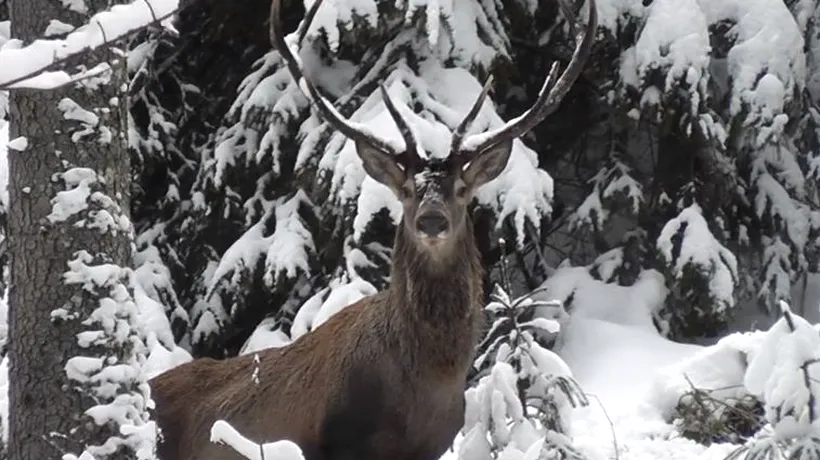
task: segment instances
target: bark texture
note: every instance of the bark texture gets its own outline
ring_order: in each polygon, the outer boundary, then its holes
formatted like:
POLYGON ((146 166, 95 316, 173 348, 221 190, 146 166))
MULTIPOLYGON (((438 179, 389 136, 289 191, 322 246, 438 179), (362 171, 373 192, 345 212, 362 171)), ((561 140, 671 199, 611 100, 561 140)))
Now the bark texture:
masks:
MULTIPOLYGON (((83 412, 96 403, 66 377, 65 364, 69 358, 90 352, 79 347, 76 335, 82 328, 81 322, 98 306, 98 297, 83 291, 81 286, 64 284, 63 275, 76 251, 85 250, 120 265, 129 266, 131 253, 129 234, 105 232, 76 225, 78 218, 53 223, 46 218, 52 211, 51 199, 66 187, 56 174, 73 167, 88 167, 106 180, 99 190, 114 199, 127 214, 128 206, 129 159, 126 142, 126 99, 117 97, 123 78, 123 68, 113 73, 111 83, 97 87, 72 86, 53 91, 15 90, 10 97, 10 140, 22 136, 28 139, 28 147, 22 152, 9 149, 8 157, 10 174, 9 194, 10 204, 8 232, 11 261, 11 279, 9 295, 9 422, 8 456, 13 459, 59 459, 65 453, 80 454, 88 443, 100 445, 110 436, 111 427, 97 427, 83 412), (66 97, 99 116, 99 126, 105 126, 113 135, 109 143, 100 142, 99 129, 80 136, 79 130, 87 128, 77 121, 66 120, 57 105, 66 97), (52 320, 51 313, 59 307, 77 314, 69 320, 52 320)), ((11 0, 12 36, 29 42, 41 36, 51 18, 79 26, 88 16, 64 9, 62 3, 49 0, 11 0)), ((107 50, 100 50, 77 58, 87 67, 114 56, 107 50)), ((109 6, 109 2, 87 2, 90 14, 109 6)))

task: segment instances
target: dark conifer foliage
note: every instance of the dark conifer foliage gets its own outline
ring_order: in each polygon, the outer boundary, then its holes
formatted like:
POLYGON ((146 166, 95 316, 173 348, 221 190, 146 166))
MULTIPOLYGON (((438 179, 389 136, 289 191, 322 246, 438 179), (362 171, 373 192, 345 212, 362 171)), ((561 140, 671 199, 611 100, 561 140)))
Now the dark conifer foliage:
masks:
MULTIPOLYGON (((561 265, 584 266, 595 279, 628 287, 651 276, 668 292, 663 308, 653 313, 659 330, 679 339, 719 334, 740 306, 752 303, 767 311, 817 270, 817 149, 814 39, 816 1, 788 2, 769 11, 747 3, 743 14, 763 15, 787 25, 767 48, 756 42, 755 26, 725 12, 704 10, 692 2, 687 35, 664 29, 659 20, 678 6, 672 1, 605 4, 592 59, 558 111, 519 143, 509 175, 479 197, 474 213, 489 286, 496 279, 499 254, 510 253, 510 269, 517 291, 536 288, 561 265), (749 53, 772 56, 738 61, 749 53)), ((155 295, 166 307, 179 341, 200 355, 223 356, 238 353, 254 330, 287 341, 307 332, 347 302, 387 286, 389 252, 397 209, 384 192, 365 179, 350 144, 317 118, 268 43, 267 1, 224 2, 191 0, 178 21, 179 36, 152 32, 154 47, 134 76, 133 126, 143 140, 133 147, 138 180, 134 210, 139 230, 140 263, 154 279, 155 295)), ((430 119, 447 126, 453 111, 464 110, 444 87, 463 78, 457 92, 469 101, 490 72, 494 75, 493 105, 482 122, 486 127, 516 116, 532 102, 551 63, 568 63, 575 36, 554 2, 480 0, 443 8, 393 0, 323 6, 319 21, 298 44, 303 64, 342 114, 384 130, 393 129, 381 106, 377 83, 384 82, 426 127, 430 119)), ((304 14, 303 1, 285 2, 288 32, 296 29, 304 14)), ((424 130, 431 143, 441 134, 424 130)), ((573 298, 564 298, 568 312, 573 298)))

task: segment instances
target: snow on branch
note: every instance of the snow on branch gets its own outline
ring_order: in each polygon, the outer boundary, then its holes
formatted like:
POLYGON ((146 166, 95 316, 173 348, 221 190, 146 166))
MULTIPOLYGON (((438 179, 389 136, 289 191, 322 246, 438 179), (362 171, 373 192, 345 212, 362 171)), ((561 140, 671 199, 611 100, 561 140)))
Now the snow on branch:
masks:
POLYGON ((691 275, 702 276, 707 282, 708 290, 717 310, 724 311, 735 306, 734 293, 739 276, 737 260, 734 254, 721 244, 712 233, 699 205, 694 204, 683 210, 680 214, 665 225, 657 241, 657 247, 676 280, 684 279, 691 275))
MULTIPOLYGON (((407 64, 399 65, 385 77, 384 84, 395 103, 399 105, 407 122, 419 141, 419 146, 427 158, 444 158, 448 155, 452 131, 472 106, 481 90, 481 83, 467 70, 459 68, 447 68, 436 62, 424 62, 417 74, 407 64), (436 118, 425 116, 408 109, 419 104, 436 118)), ((538 155, 520 140, 516 138, 508 164, 500 176, 478 189, 475 196, 481 205, 497 212, 499 227, 507 217, 515 224, 518 245, 523 243, 527 221, 537 228, 543 216, 552 212, 553 179, 547 172, 538 167, 538 155)), ((331 173, 331 192, 336 198, 339 209, 355 200, 357 204, 357 213, 354 219, 354 235, 358 239, 379 210, 387 209, 394 224, 401 218, 401 206, 396 197, 365 174, 353 142, 345 140, 337 144, 329 143, 318 167, 331 173)), ((398 141, 400 136, 378 92, 373 92, 365 100, 351 118, 362 124, 366 124, 384 140, 398 141)), ((485 104, 468 135, 487 129, 497 129, 505 123, 491 104, 485 104)))
MULTIPOLYGON (((624 51, 621 72, 623 83, 638 90, 641 110, 657 105, 660 110, 669 106, 680 106, 683 112, 693 116, 687 118, 684 127, 691 134, 693 123, 701 109, 701 104, 707 97, 707 85, 709 78, 710 48, 709 25, 696 0, 660 0, 652 4, 642 30, 634 46, 624 51)), ((659 117, 661 112, 656 110, 655 116, 659 117)))
POLYGON ((611 210, 617 204, 623 203, 625 208, 633 214, 637 215, 645 201, 643 187, 632 175, 632 169, 617 158, 611 158, 590 181, 593 187, 591 192, 571 216, 570 221, 572 228, 579 228, 590 225, 595 231, 602 231, 607 220, 610 216, 611 210))
MULTIPOLYGON (((134 0, 132 3, 114 6, 109 10, 98 13, 91 17, 88 23, 78 28, 62 39, 39 39, 26 46, 22 46, 22 41, 15 39, 8 40, 0 50, 0 89, 24 88, 41 89, 53 89, 74 82, 89 75, 72 75, 65 71, 45 71, 51 67, 64 63, 69 59, 84 52, 112 43, 149 25, 159 23, 166 27, 171 27, 167 21, 178 11, 178 0, 134 0)), ((108 69, 91 69, 93 75, 108 69)))
MULTIPOLYGON (((80 286, 86 294, 96 298, 97 306, 82 324, 85 328, 75 336, 82 348, 102 351, 102 356, 97 352, 70 357, 65 364, 66 374, 78 390, 89 395, 97 404, 87 409, 85 413, 98 427, 111 426, 115 432, 101 445, 87 446, 86 451, 94 456, 104 458, 124 447, 132 449, 138 459, 150 459, 155 442, 156 426, 150 419, 148 410, 153 404, 144 373, 145 367, 146 349, 139 319, 139 311, 132 294, 133 272, 115 264, 105 255, 94 256, 85 251, 78 251, 68 265, 69 270, 62 275, 67 284, 80 286)), ((76 295, 70 302, 52 312, 52 321, 76 318, 79 312, 73 303, 76 295)))
MULTIPOLYGON (((538 315, 536 310, 551 309, 560 316, 566 315, 562 302, 538 300, 538 294, 545 292, 543 288, 513 299, 506 288, 496 285, 489 304, 485 308, 493 318, 493 323, 479 347, 481 353, 474 363, 474 367, 484 373, 476 385, 465 392, 465 410, 464 439, 458 451, 458 458, 463 460, 488 459, 535 458, 531 453, 540 452, 538 458, 583 460, 585 456, 572 445, 569 422, 571 409, 589 403, 566 363, 555 353, 543 347, 536 338, 544 334, 557 333, 561 324, 555 319, 538 315)), ((507 275, 501 275, 508 287, 510 282, 507 275)))
POLYGON ((56 196, 51 200, 52 210, 47 219, 52 223, 74 220, 73 225, 98 230, 103 233, 112 232, 115 236, 118 232, 127 233, 131 232, 131 223, 127 216, 123 214, 119 204, 103 191, 104 179, 98 176, 94 170, 82 167, 74 167, 53 176, 55 180, 62 180, 65 184, 66 190, 57 192, 56 196))
POLYGON ((227 422, 223 420, 218 420, 212 425, 211 432, 211 442, 228 446, 247 459, 252 460, 304 460, 301 449, 293 442, 285 440, 262 444, 258 444, 246 438, 227 422))
POLYGON ((779 301, 782 318, 765 333, 756 354, 751 357, 743 382, 748 391, 764 402, 766 426, 752 439, 729 456, 730 460, 768 458, 785 458, 797 460, 817 459, 820 454, 820 420, 818 416, 818 396, 820 388, 820 337, 817 330, 803 318, 793 313, 786 302, 779 301))
POLYGON ((231 322, 233 316, 246 307, 239 293, 246 288, 260 261, 264 259, 264 273, 261 280, 270 290, 289 289, 290 284, 309 273, 316 254, 316 246, 307 222, 312 219, 314 205, 304 191, 300 189, 291 195, 261 203, 265 210, 262 219, 253 225, 227 249, 209 275, 204 296, 196 305, 193 311, 194 326, 194 342, 204 340, 216 333, 226 324, 231 322))

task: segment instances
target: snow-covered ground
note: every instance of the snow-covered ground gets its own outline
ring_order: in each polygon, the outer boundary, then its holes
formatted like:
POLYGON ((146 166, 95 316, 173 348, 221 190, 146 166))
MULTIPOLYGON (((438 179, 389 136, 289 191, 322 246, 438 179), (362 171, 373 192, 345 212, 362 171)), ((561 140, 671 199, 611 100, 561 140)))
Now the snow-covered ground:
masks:
MULTIPOLYGON (((696 460, 722 459, 737 446, 733 445, 714 445, 707 447, 679 436, 673 426, 664 420, 664 412, 674 406, 681 392, 676 380, 681 379, 679 369, 709 348, 703 346, 678 343, 665 339, 656 332, 651 321, 651 312, 660 306, 666 293, 658 285, 657 273, 647 271, 633 288, 608 285, 592 279, 583 267, 561 268, 546 283, 548 289, 543 298, 563 298, 575 291, 572 316, 564 325, 556 352, 569 364, 574 376, 590 400, 590 406, 573 410, 572 435, 576 446, 589 455, 590 460, 616 459, 627 460, 696 460)), ((708 371, 686 375, 698 382, 708 380, 708 371)), ((455 451, 446 453, 442 460, 457 460, 459 437, 455 451)))
POLYGON ((595 318, 575 318, 565 330, 565 341, 559 352, 569 365, 582 388, 590 397, 590 407, 576 409, 572 434, 577 446, 589 453, 592 459, 618 458, 625 460, 675 459, 682 460, 723 459, 735 446, 713 446, 708 448, 677 435, 673 427, 666 422, 656 401, 661 395, 657 394, 660 379, 664 378, 664 369, 691 357, 704 347, 672 342, 654 333, 637 327, 613 323, 595 318), (618 457, 613 453, 617 445, 618 457))
MULTIPOLYGON (((738 446, 718 443, 708 447, 681 437, 666 420, 690 381, 702 388, 742 388, 748 366, 741 352, 750 355, 764 334, 731 336, 710 347, 672 342, 660 336, 653 326, 650 316, 661 306, 666 294, 661 276, 656 272, 646 271, 632 287, 623 287, 595 281, 584 267, 565 267, 557 270, 546 283, 547 291, 542 297, 564 299, 573 294, 571 317, 564 322, 556 351, 566 362, 590 400, 590 406, 576 409, 572 413, 572 434, 575 444, 593 460, 615 459, 624 460, 720 460, 738 446)), ((190 359, 188 353, 173 344, 169 324, 162 306, 139 283, 140 279, 151 276, 147 265, 137 270, 135 294, 150 351, 146 371, 149 377, 190 359)), ((8 141, 8 125, 0 120, 0 188, 5 189, 8 179, 5 145, 8 141)), ((256 334, 245 348, 252 349, 283 345, 286 339, 275 334, 256 334)), ((7 359, 0 362, 0 419, 7 420, 7 359)), ((5 340, 7 306, 4 295, 0 303, 0 339, 5 340)), ((215 431, 215 438, 227 443, 233 437, 227 428, 215 431)), ((456 439, 455 450, 444 454, 443 460, 456 460, 461 437, 456 439)), ((811 292, 803 304, 816 304, 817 292, 811 292)), ((270 448, 291 450, 293 446, 282 444, 270 448)), ((241 440, 234 439, 230 444, 239 445, 241 440)), ((7 428, 3 422, 3 437, 7 428)), ((2 194, 3 204, 8 199, 2 194)))

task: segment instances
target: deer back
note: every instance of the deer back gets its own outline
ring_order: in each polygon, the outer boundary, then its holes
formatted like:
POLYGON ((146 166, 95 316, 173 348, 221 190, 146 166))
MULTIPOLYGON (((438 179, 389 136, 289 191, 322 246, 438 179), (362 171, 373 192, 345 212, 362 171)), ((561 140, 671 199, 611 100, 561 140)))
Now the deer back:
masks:
POLYGON ((339 397, 341 393, 339 375, 343 368, 343 358, 354 345, 353 340, 365 325, 360 312, 366 309, 367 299, 362 300, 330 318, 326 323, 286 347, 261 350, 256 353, 220 360, 203 358, 181 365, 155 377, 150 383, 156 406, 155 417, 163 433, 157 452, 161 460, 242 460, 240 456, 227 447, 210 443, 210 427, 218 420, 225 420, 247 437, 257 442, 271 442, 283 439, 293 440, 308 453, 318 445, 319 431, 328 402, 339 397))

